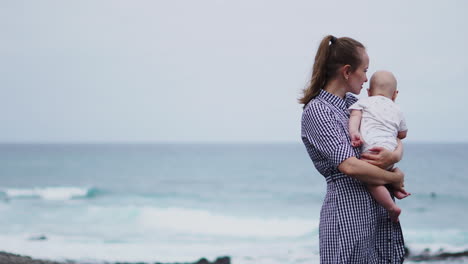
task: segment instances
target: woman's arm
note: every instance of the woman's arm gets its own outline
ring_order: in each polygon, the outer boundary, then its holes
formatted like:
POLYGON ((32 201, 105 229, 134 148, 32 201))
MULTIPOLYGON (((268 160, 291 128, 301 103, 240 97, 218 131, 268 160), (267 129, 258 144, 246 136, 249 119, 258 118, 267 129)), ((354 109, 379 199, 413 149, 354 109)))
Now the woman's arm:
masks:
POLYGON ((397 189, 403 188, 404 184, 404 175, 402 171, 397 168, 392 171, 388 171, 375 166, 367 162, 360 160, 355 157, 350 157, 341 163, 338 167, 341 172, 358 180, 368 184, 379 185, 391 184, 397 189))
POLYGON ((400 139, 397 139, 398 144, 396 149, 392 152, 382 147, 376 147, 369 149, 370 152, 362 153, 361 156, 361 160, 384 169, 385 169, 398 162, 402 159, 403 155, 403 146, 400 139))
MULTIPOLYGON (((397 169, 392 172, 381 169, 364 161, 360 160, 355 157, 356 153, 349 141, 349 137, 342 128, 340 122, 329 108, 318 103, 312 104, 303 112, 302 121, 302 136, 314 147, 321 157, 329 162, 331 167, 336 168, 345 174, 367 183, 380 185, 389 183, 394 184, 398 190, 403 183, 403 173, 397 169)), ((380 158, 388 164, 388 156, 380 158)))

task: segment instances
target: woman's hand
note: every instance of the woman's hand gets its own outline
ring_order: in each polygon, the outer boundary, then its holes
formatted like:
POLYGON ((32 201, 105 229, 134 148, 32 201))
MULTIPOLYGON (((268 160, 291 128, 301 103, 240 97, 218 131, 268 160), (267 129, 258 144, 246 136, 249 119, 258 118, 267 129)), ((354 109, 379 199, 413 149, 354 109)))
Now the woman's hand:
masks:
POLYGON ((386 149, 382 147, 374 147, 370 149, 369 148, 369 152, 362 153, 361 156, 361 160, 362 160, 379 167, 383 169, 386 169, 394 164, 398 161, 396 156, 393 152, 386 149))
POLYGON ((370 153, 362 153, 361 160, 362 160, 379 167, 385 169, 389 168, 392 165, 398 162, 402 159, 403 155, 403 145, 400 139, 397 139, 397 145, 396 149, 392 152, 388 150, 381 147, 376 147, 369 149, 370 153))

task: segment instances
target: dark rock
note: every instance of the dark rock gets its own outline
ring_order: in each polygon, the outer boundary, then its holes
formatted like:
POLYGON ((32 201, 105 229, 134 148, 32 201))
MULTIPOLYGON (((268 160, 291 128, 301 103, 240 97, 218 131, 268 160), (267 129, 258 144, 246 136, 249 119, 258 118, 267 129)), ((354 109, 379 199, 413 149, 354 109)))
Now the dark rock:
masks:
MULTIPOLYGON (((13 254, 0 251, 0 264, 64 264, 58 262, 42 260, 33 259, 30 257, 13 254)), ((69 263, 74 263, 72 262, 66 262, 69 263)))
POLYGON ((215 262, 213 263, 216 264, 229 264, 231 263, 230 259, 231 258, 226 256, 224 257, 217 258, 215 262))
MULTIPOLYGON (((0 264, 79 264, 78 262, 72 261, 59 262, 44 260, 33 259, 33 258, 0 251, 0 264)), ((208 261, 205 257, 196 262, 192 263, 171 263, 174 264, 230 264, 230 257, 224 256, 226 257, 219 257, 213 262, 208 261)), ((148 264, 143 262, 116 262, 115 264, 148 264)), ((157 262, 153 264, 170 264, 168 263, 163 263, 157 262)), ((105 262, 108 264, 113 264, 111 263, 105 262)))
POLYGON ((226 256, 224 257, 220 257, 218 258, 213 262, 208 261, 206 258, 203 258, 193 264, 230 264, 230 257, 226 257, 226 256))
POLYGON ((196 264, 210 264, 212 263, 207 260, 208 259, 203 258, 198 261, 194 263, 196 264))
POLYGON ((46 240, 47 240, 47 237, 44 235, 37 235, 39 236, 34 236, 29 238, 29 240, 41 241, 46 240))
POLYGON ((406 259, 416 261, 421 261, 442 260, 453 259, 455 258, 468 257, 468 249, 467 251, 451 253, 447 252, 435 254, 430 254, 430 250, 426 249, 420 255, 410 256, 406 259))

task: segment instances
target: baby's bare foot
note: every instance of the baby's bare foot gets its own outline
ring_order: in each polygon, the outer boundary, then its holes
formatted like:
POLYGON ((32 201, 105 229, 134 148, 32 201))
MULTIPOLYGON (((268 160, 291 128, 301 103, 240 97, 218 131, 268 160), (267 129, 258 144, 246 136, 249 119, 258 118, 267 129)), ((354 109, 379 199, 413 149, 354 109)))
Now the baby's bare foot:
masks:
POLYGON ((402 199, 407 197, 412 194, 405 191, 394 191, 393 193, 396 198, 398 199, 402 199))
POLYGON ((397 206, 395 204, 395 206, 391 208, 388 212, 389 212, 389 214, 391 221, 397 223, 395 222, 399 222, 399 216, 401 213, 401 209, 397 206))

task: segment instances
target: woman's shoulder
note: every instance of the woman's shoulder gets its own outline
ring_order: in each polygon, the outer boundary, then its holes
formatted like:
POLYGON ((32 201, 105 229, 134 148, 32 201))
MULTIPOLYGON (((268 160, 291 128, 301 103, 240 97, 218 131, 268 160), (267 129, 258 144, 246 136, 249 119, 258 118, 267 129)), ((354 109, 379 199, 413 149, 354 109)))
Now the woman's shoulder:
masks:
POLYGON ((328 116, 328 117, 333 115, 332 109, 331 109, 330 105, 329 105, 322 101, 316 98, 314 98, 304 107, 302 116, 304 121, 304 119, 312 119, 314 120, 321 119, 328 116))
POLYGON ((353 104, 359 100, 359 98, 353 94, 351 93, 346 93, 345 100, 347 105, 349 106, 353 104))
POLYGON ((304 112, 309 112, 324 111, 326 112, 331 111, 330 108, 330 106, 318 98, 313 98, 309 103, 305 105, 303 113, 304 112))

